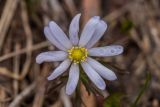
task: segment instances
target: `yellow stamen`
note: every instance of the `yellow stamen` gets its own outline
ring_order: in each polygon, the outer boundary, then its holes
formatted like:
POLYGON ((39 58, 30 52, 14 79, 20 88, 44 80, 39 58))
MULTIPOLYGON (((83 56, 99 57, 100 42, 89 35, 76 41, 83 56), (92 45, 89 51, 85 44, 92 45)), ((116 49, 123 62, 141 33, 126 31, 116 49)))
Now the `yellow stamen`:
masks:
POLYGON ((85 61, 86 57, 88 56, 88 52, 86 48, 80 47, 73 47, 69 50, 68 51, 69 55, 68 53, 68 58, 75 63, 79 63, 85 61))

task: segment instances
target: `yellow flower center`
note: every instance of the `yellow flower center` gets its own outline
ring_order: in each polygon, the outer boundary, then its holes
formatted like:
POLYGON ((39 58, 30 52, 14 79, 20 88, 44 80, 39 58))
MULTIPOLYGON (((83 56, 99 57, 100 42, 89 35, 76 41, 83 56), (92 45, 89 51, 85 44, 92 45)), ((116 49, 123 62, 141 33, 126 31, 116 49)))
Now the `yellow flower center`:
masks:
POLYGON ((69 56, 68 54, 68 58, 74 62, 75 63, 79 63, 85 61, 86 57, 88 56, 88 52, 86 48, 80 47, 72 47, 72 48, 68 50, 69 56))

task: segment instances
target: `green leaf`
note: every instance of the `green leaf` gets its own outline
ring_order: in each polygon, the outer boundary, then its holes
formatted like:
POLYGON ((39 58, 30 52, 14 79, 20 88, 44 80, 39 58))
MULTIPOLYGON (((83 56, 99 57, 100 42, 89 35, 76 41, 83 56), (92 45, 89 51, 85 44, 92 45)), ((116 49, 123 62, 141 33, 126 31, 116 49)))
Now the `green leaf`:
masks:
POLYGON ((121 99, 123 95, 122 93, 112 93, 110 96, 105 99, 104 107, 121 107, 121 99))
POLYGON ((137 96, 135 100, 131 106, 132 107, 137 107, 138 103, 140 100, 140 99, 144 93, 148 88, 151 80, 151 72, 148 71, 146 75, 146 79, 144 84, 142 88, 141 87, 140 91, 137 96))
POLYGON ((131 20, 127 19, 123 20, 122 22, 120 31, 123 33, 128 33, 131 29, 133 26, 133 24, 131 20))
POLYGON ((86 78, 83 76, 80 77, 80 78, 88 93, 90 96, 91 92, 90 86, 87 79, 88 78, 86 78))

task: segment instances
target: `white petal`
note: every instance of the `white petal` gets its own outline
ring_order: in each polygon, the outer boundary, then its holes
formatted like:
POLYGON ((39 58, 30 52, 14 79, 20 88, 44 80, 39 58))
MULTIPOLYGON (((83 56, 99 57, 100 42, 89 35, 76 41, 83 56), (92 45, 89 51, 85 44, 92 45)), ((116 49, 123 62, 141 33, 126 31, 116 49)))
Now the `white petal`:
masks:
POLYGON ((71 95, 75 90, 78 83, 79 77, 79 66, 78 65, 73 63, 70 69, 69 73, 69 77, 66 87, 66 94, 71 95))
POLYGON ((72 62, 68 59, 67 59, 61 63, 52 73, 47 79, 50 80, 52 80, 56 78, 67 70, 71 63, 72 62))
POLYGON ((72 20, 69 28, 69 33, 70 41, 75 45, 77 45, 79 40, 78 36, 79 28, 79 22, 81 14, 77 14, 72 20))
POLYGON ((99 89, 104 90, 106 86, 105 82, 104 81, 96 71, 86 62, 82 62, 84 63, 81 63, 82 67, 83 68, 85 73, 87 74, 90 79, 99 89))
POLYGON ((47 52, 44 52, 39 54, 36 58, 36 62, 40 64, 44 62, 44 61, 49 62, 50 62, 54 61, 52 62, 57 61, 62 61, 66 59, 68 54, 66 52, 62 51, 51 51, 47 52))
POLYGON ((98 56, 102 57, 109 56, 113 56, 121 54, 123 51, 123 47, 119 45, 113 45, 109 46, 101 47, 93 48, 89 49, 89 55, 92 56, 98 56))
POLYGON ((91 48, 103 35, 107 28, 107 25, 102 19, 97 25, 96 29, 92 37, 88 43, 87 42, 86 48, 91 48))
POLYGON ((58 41, 51 32, 52 31, 48 28, 50 27, 45 27, 44 30, 45 37, 54 45, 58 48, 65 51, 66 50, 68 50, 64 47, 63 46, 59 41, 58 43, 58 41))
POLYGON ((91 18, 87 23, 84 28, 80 37, 79 44, 79 46, 84 47, 92 37, 94 32, 95 32, 96 27, 100 19, 98 16, 95 16, 91 18))
POLYGON ((99 74, 104 78, 108 80, 113 80, 117 79, 117 78, 114 72, 107 68, 103 65, 101 64, 97 61, 93 59, 88 57, 87 60, 87 61, 97 72, 99 74))
POLYGON ((58 25, 53 21, 52 20, 49 24, 49 27, 51 31, 54 36, 65 48, 70 49, 72 46, 72 44, 66 35, 58 25))

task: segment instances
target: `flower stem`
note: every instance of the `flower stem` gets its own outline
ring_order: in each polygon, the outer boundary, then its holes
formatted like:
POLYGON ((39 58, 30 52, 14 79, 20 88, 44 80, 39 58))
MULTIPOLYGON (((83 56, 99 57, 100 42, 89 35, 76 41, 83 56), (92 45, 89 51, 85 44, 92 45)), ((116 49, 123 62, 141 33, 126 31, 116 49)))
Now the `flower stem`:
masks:
POLYGON ((148 71, 146 75, 146 80, 144 85, 141 89, 133 104, 132 103, 131 107, 137 107, 137 105, 140 99, 148 87, 150 83, 151 79, 151 73, 148 71))

